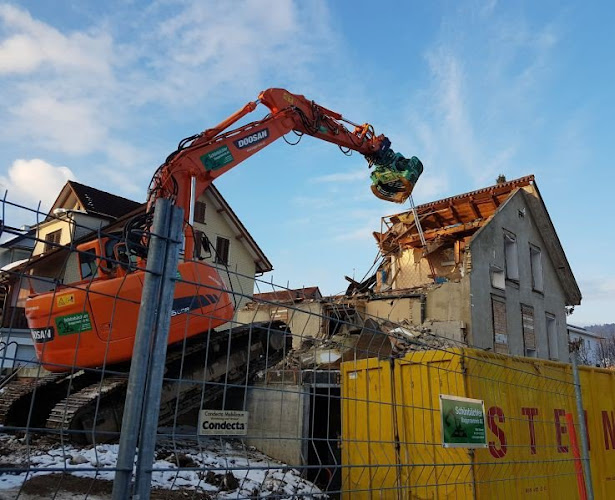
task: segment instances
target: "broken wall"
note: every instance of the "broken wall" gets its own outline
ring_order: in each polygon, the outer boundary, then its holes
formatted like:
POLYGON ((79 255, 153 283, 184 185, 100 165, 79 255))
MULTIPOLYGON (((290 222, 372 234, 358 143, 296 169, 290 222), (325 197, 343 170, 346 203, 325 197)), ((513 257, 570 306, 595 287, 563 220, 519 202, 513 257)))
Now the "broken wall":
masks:
POLYGON ((366 312, 368 316, 387 319, 399 323, 406 322, 412 325, 429 327, 433 334, 461 342, 465 341, 466 332, 471 320, 469 291, 470 287, 469 277, 466 276, 457 282, 447 282, 435 285, 431 282, 430 286, 423 287, 410 297, 380 296, 375 300, 369 300, 366 304, 366 312))
POLYGON ((391 254, 382 266, 377 276, 377 291, 382 292, 415 288, 431 285, 434 281, 434 272, 439 281, 460 281, 467 273, 467 256, 463 249, 465 248, 464 240, 430 241, 427 246, 428 255, 423 248, 408 247, 395 254, 391 254))
POLYGON ((236 312, 236 321, 241 324, 274 320, 280 320, 285 322, 289 327, 292 334, 293 348, 298 349, 304 340, 311 338, 320 338, 323 334, 322 328, 323 324, 323 304, 319 302, 306 302, 295 304, 262 304, 251 303, 236 312))

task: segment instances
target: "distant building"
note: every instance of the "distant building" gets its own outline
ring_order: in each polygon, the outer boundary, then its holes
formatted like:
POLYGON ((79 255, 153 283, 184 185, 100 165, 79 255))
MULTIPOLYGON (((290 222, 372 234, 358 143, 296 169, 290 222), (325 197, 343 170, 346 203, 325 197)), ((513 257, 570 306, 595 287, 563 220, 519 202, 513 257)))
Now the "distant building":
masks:
POLYGON ((571 350, 574 349, 578 351, 581 364, 593 366, 602 366, 602 353, 601 342, 604 338, 599 335, 584 328, 568 324, 567 327, 569 342, 571 346, 571 350))
POLYGON ((16 262, 29 259, 32 254, 35 242, 35 229, 28 228, 24 230, 23 234, 16 236, 0 244, 0 268, 3 268, 16 262))

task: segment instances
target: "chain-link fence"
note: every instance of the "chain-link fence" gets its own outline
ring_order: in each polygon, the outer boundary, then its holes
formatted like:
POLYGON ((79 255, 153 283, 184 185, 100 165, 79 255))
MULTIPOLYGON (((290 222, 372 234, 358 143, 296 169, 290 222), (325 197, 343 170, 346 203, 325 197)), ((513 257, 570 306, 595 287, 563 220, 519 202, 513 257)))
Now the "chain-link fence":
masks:
MULTIPOLYGON (((243 274, 211 261, 181 259, 183 215, 166 201, 158 202, 154 216, 141 214, 94 231, 74 231, 68 243, 41 229, 57 219, 40 214, 36 230, 12 228, 5 223, 2 231, 34 248, 34 256, 3 263, 0 416, 0 498, 430 498, 579 498, 593 484, 597 498, 609 498, 615 493, 615 459, 608 453, 615 448, 615 382, 610 371, 581 368, 578 383, 572 365, 498 355, 470 348, 457 340, 436 335, 414 321, 366 314, 365 296, 322 297, 311 290, 291 290, 243 274), (255 287, 230 288, 227 284, 251 282, 255 287), (578 412, 582 386, 585 412, 578 412), (589 455, 583 460, 586 439, 589 455)), ((25 209, 5 202, 16 218, 25 209)))

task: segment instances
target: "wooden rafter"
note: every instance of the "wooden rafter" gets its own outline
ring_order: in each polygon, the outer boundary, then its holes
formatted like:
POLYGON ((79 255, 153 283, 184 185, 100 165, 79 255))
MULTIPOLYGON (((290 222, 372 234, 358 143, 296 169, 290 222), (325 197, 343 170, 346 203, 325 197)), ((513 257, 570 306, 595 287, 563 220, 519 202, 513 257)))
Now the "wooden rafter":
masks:
POLYGON ((476 205, 474 197, 472 197, 468 200, 468 204, 472 211, 476 219, 480 219, 481 217, 480 211, 478 209, 477 205, 476 205))
POLYGON ((437 211, 432 212, 432 213, 438 224, 441 226, 445 225, 446 223, 445 219, 440 215, 438 211, 437 211))
MULTIPOLYGON (((473 222, 464 223, 443 229, 433 229, 424 231, 424 236, 426 240, 432 240, 437 237, 441 237, 454 235, 478 228, 482 225, 482 221, 471 221, 473 222)), ((420 239, 419 235, 413 235, 402 240, 398 240, 401 245, 413 246, 417 243, 420 243, 420 239)))
POLYGON ((492 193, 491 194, 491 199, 496 209, 499 207, 500 203, 500 202, 496 194, 492 193))
POLYGON ((462 221, 457 210, 456 209, 454 204, 451 200, 449 203, 448 209, 449 208, 453 217, 457 223, 461 223, 462 221))

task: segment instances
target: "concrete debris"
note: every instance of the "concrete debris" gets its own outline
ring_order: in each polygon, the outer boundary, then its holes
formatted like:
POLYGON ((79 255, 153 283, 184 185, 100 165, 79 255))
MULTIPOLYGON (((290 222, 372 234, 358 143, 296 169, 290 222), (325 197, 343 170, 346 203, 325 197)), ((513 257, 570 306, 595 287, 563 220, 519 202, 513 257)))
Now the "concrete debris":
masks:
POLYGON ((336 334, 326 339, 320 339, 310 338, 303 341, 300 348, 291 350, 284 359, 274 366, 271 370, 339 369, 340 362, 374 357, 384 359, 403 356, 406 352, 451 348, 459 346, 457 342, 433 334, 429 327, 412 325, 405 322, 399 323, 393 323, 385 320, 377 321, 371 318, 366 320, 362 326, 346 325, 336 334))

